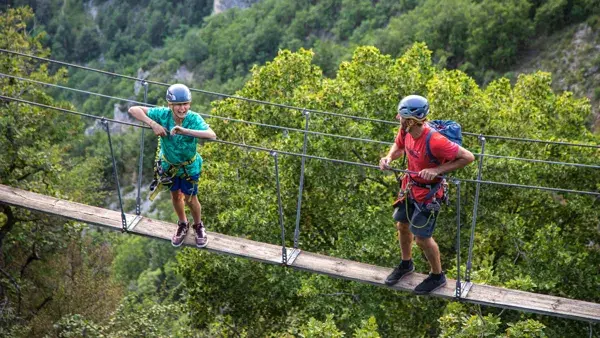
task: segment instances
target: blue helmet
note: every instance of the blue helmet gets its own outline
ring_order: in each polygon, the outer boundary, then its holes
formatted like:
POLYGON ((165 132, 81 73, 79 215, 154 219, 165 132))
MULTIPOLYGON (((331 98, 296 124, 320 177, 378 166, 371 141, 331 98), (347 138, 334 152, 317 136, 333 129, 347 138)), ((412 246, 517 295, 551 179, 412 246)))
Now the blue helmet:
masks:
POLYGON ((421 96, 417 95, 410 95, 403 98, 400 102, 397 109, 398 114, 403 118, 410 118, 420 120, 424 120, 429 112, 429 105, 427 99, 421 96))
POLYGON ((166 100, 170 103, 175 103, 175 104, 191 102, 191 93, 188 87, 182 84, 173 84, 167 89, 166 96, 166 100))

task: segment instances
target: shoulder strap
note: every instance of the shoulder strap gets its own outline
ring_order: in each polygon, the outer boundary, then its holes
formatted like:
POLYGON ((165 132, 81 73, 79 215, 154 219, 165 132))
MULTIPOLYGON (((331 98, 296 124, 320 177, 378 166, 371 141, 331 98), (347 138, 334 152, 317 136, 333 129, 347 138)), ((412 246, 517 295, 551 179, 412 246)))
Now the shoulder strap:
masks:
POLYGON ((406 152, 406 143, 405 141, 407 132, 401 127, 401 133, 403 140, 404 143, 403 158, 401 167, 405 167, 407 159, 406 152))
POLYGON ((433 155, 431 151, 430 144, 430 140, 433 133, 438 132, 433 129, 431 129, 431 131, 427 134, 426 139, 426 151, 428 158, 429 156, 430 161, 439 165, 440 163, 433 155))

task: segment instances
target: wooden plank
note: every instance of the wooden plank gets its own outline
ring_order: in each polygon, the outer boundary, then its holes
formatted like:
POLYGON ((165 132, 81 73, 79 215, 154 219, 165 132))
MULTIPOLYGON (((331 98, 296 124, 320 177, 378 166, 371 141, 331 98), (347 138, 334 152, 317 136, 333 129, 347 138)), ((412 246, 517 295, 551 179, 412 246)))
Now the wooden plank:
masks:
MULTIPOLYGON (((54 215, 61 216, 73 220, 101 226, 118 231, 122 230, 121 212, 91 206, 79 203, 67 201, 11 187, 0 185, 0 202, 54 215)), ((213 252, 254 259, 266 263, 277 264, 281 263, 282 246, 258 242, 212 232, 207 232, 210 239, 206 249, 213 252)), ((143 217, 139 222, 132 233, 158 239, 170 240, 175 228, 175 224, 143 217)), ((186 237, 183 245, 195 246, 191 230, 186 237)), ((126 214, 127 220, 133 219, 136 215, 126 214)), ((288 256, 292 250, 288 250, 288 256)))
MULTIPOLYGON (((221 254, 225 254, 252 259, 267 263, 276 264, 281 263, 282 247, 276 245, 268 244, 208 231, 209 241, 206 250, 221 254)), ((164 239, 169 241, 175 230, 175 224, 146 218, 143 218, 132 232, 150 237, 164 239)), ((184 241, 184 245, 191 246, 195 246, 195 242, 192 235, 193 231, 190 231, 184 241)))
POLYGON ((475 284, 467 296, 467 300, 473 303, 519 310, 523 311, 563 317, 567 318, 588 320, 600 322, 600 304, 542 294, 533 293, 517 290, 508 289, 486 285, 475 284))
MULTIPOLYGON (((384 283, 385 279, 392 271, 392 269, 363 263, 362 263, 308 252, 303 251, 298 257, 292 266, 299 269, 324 274, 335 277, 387 287, 384 283)), ((391 288, 399 290, 408 291, 412 292, 417 285, 426 278, 425 274, 413 273, 403 278, 391 288)), ((448 298, 453 298, 455 290, 455 280, 448 279, 447 285, 435 291, 432 295, 448 298)))
MULTIPOLYGON (((580 320, 600 321, 600 304, 541 294, 527 292, 486 285, 474 284, 467 296, 462 301, 484 305, 568 318, 580 320)), ((391 269, 303 251, 294 262, 293 267, 303 270, 380 286, 385 286, 384 281, 387 275, 391 273, 391 269)), ((414 273, 402 279, 391 288, 406 291, 412 291, 427 275, 414 273)), ((446 285, 430 295, 454 299, 456 280, 448 279, 446 285)))
MULTIPOLYGON (((464 301, 473 303, 580 320, 600 322, 600 304, 485 285, 474 284, 464 301)), ((0 202, 63 217, 120 231, 122 226, 120 212, 63 200, 6 186, 0 184, 0 202)), ((391 269, 358 262, 302 251, 291 266, 292 268, 385 287, 384 281, 391 269)), ((212 252, 247 258, 271 264, 281 264, 281 246, 225 235, 208 231, 209 243, 206 249, 212 252)), ((164 240, 169 240, 175 228, 174 224, 143 217, 132 233, 164 240)), ((391 288, 410 292, 427 276, 413 272, 391 288)), ((430 295, 453 299, 456 281, 449 279, 447 285, 430 295)), ((185 240, 184 245, 194 246, 191 232, 185 240)), ((127 214, 127 219, 133 219, 134 215, 127 214)), ((292 250, 288 248, 287 255, 291 254, 292 250)))

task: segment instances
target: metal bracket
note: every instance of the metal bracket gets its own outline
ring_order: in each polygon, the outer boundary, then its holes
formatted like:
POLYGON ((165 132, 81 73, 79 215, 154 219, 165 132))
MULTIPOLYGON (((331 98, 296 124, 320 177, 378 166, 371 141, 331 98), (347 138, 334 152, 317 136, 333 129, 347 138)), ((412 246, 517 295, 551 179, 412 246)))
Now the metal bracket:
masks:
MULTIPOLYGON (((287 259, 285 263, 285 265, 290 266, 294 263, 295 260, 301 252, 301 250, 296 248, 292 249, 287 249, 287 259)), ((281 260, 280 262, 283 264, 284 264, 281 260)))
POLYGON ((138 215, 135 216, 135 217, 127 222, 127 225, 126 230, 129 231, 133 230, 135 227, 140 221, 143 217, 138 215))
POLYGON ((460 295, 457 294, 457 291, 459 290, 455 290, 455 292, 454 296, 460 299, 463 298, 465 298, 473 285, 473 283, 471 282, 461 282, 460 293, 460 295))

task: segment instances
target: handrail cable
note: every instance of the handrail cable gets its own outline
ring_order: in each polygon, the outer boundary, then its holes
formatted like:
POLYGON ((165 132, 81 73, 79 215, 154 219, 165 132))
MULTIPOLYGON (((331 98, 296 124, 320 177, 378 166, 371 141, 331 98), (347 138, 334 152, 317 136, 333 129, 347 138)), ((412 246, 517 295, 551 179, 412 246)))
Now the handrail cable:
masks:
MULTIPOLYGON (((314 113, 359 120, 395 125, 396 122, 377 119, 363 117, 324 111, 313 109, 302 108, 283 104, 260 100, 247 98, 239 96, 215 92, 200 89, 190 88, 190 91, 226 98, 230 98, 259 104, 300 111, 306 111, 314 113)), ((145 81, 152 84, 169 87, 170 84, 161 82, 138 78, 126 75, 105 71, 66 62, 54 60, 32 55, 4 49, 0 49, 0 52, 8 53, 40 60, 47 62, 54 63, 104 74, 136 81, 145 81)))
MULTIPOLYGON (((310 134, 327 137, 331 137, 361 142, 382 144, 388 146, 392 146, 393 142, 382 141, 335 134, 326 133, 296 128, 273 125, 257 122, 249 121, 227 117, 204 113, 197 113, 205 117, 221 119, 227 121, 236 122, 276 129, 310 134)), ((102 97, 145 106, 156 107, 157 105, 150 104, 143 102, 98 93, 44 82, 20 77, 0 72, 0 77, 8 77, 52 87, 73 91, 89 95, 102 97)), ((473 153, 474 156, 483 156, 492 158, 514 160, 519 161, 570 166, 587 168, 600 169, 600 165, 595 165, 576 163, 524 158, 501 155, 473 153)))
MULTIPOLYGON (((351 115, 335 113, 320 110, 304 108, 260 100, 252 99, 239 96, 213 92, 194 88, 190 88, 191 91, 227 98, 230 98, 260 104, 267 105, 294 110, 299 111, 305 111, 309 112, 365 121, 382 123, 392 125, 397 125, 397 122, 362 117, 351 115)), ((164 86, 169 86, 169 84, 161 82, 153 81, 101 70, 46 58, 0 48, 0 52, 2 52, 27 57, 40 60, 47 62, 61 64, 67 66, 86 70, 142 82, 145 81, 148 83, 164 86)), ((600 145, 587 144, 567 142, 557 141, 552 141, 524 138, 520 138, 504 136, 488 135, 478 133, 466 132, 461 132, 465 135, 479 137, 480 135, 484 137, 503 140, 538 143, 559 145, 583 147, 594 148, 600 149, 600 145)))
POLYGON ((454 181, 456 188, 456 222, 457 226, 456 237, 456 249, 457 253, 456 260, 456 269, 457 267, 455 290, 455 297, 460 300, 462 295, 461 272, 461 255, 460 251, 461 247, 460 243, 461 217, 460 219, 461 211, 461 188, 459 179, 454 181))
POLYGON ((470 136, 475 136, 477 137, 481 135, 487 138, 498 139, 498 140, 517 141, 522 142, 539 143, 555 145, 563 145, 568 146, 583 147, 600 149, 600 145, 587 144, 557 141, 541 140, 537 139, 523 138, 503 136, 493 135, 488 135, 476 133, 468 132, 462 132, 462 134, 470 136))
POLYGON ((122 229, 123 233, 127 231, 127 221, 123 206, 123 202, 119 180, 119 177, 115 158, 112 143, 110 131, 110 127, 108 124, 107 119, 102 118, 101 121, 102 126, 106 130, 112 162, 113 170, 116 186, 121 215, 122 229))
POLYGON ((281 196, 280 180, 278 160, 278 153, 275 151, 271 151, 270 154, 274 159, 274 163, 276 187, 277 203, 278 207, 279 223, 281 229, 282 251, 282 264, 287 265, 288 261, 286 245, 285 236, 285 229, 283 217, 283 208, 281 196))
MULTIPOLYGON (((370 168, 379 169, 379 166, 370 164, 349 161, 311 155, 305 155, 297 153, 279 150, 222 140, 207 140, 206 141, 231 145, 268 152, 274 152, 291 156, 302 157, 326 161, 334 163, 345 164, 370 168)), ((449 180, 457 179, 463 182, 478 183, 510 187, 532 189, 568 193, 572 193, 600 197, 600 192, 587 191, 583 191, 568 189, 539 186, 525 185, 513 183, 467 179, 461 178, 445 177, 449 180)), ((67 113, 88 117, 95 119, 110 121, 116 123, 142 128, 150 129, 150 127, 128 122, 115 120, 79 112, 57 107, 50 106, 30 101, 0 95, 0 99, 5 99, 23 103, 52 109, 67 113)), ((391 171, 413 174, 418 174, 412 171, 399 169, 394 169, 391 171)))
MULTIPOLYGON (((474 204, 472 216, 472 223, 471 228, 467 262, 466 263, 465 276, 465 280, 467 283, 471 282, 472 257, 473 253, 475 231, 478 209, 480 193, 480 184, 479 182, 476 184, 474 204)), ((483 163, 484 157, 480 157, 478 163, 477 177, 477 181, 482 181, 482 173, 483 163)), ((480 135, 479 139, 481 146, 481 153, 483 154, 485 151, 485 147, 486 141, 485 137, 481 136, 480 135)))
MULTIPOLYGON (((137 185, 136 208, 136 215, 139 216, 141 215, 141 189, 143 172, 144 146, 145 135, 144 134, 145 129, 143 128, 141 129, 140 144, 140 155, 138 161, 137 185)), ((147 103, 148 86, 147 82, 143 82, 142 84, 144 88, 144 103, 147 103)))
MULTIPOLYGON (((248 121, 215 115, 204 113, 197 113, 203 116, 220 119, 228 121, 237 122, 266 127, 297 132, 307 133, 315 135, 333 137, 364 142, 369 142, 382 144, 390 146, 392 142, 374 140, 334 134, 312 131, 304 131, 306 130, 290 127, 286 127, 267 124, 256 122, 248 121)), ((0 77, 8 77, 52 87, 73 91, 85 94, 123 101, 149 107, 155 107, 158 105, 149 104, 144 102, 112 96, 63 86, 39 81, 2 73, 0 71, 0 77)))

